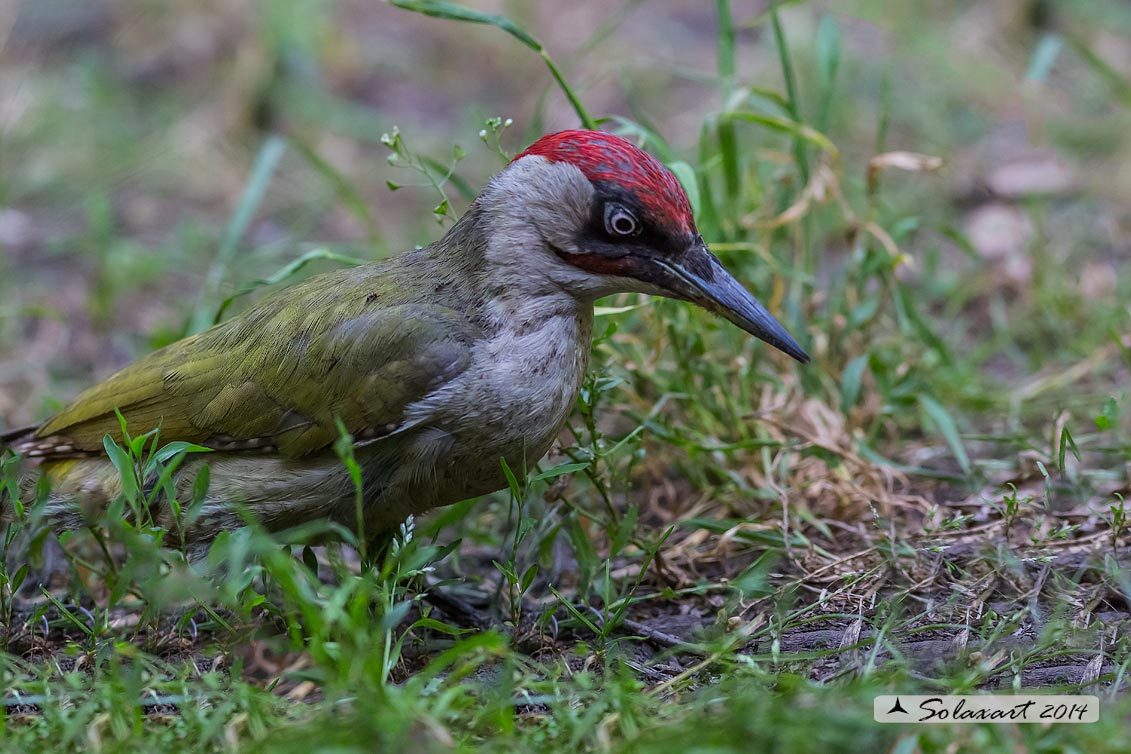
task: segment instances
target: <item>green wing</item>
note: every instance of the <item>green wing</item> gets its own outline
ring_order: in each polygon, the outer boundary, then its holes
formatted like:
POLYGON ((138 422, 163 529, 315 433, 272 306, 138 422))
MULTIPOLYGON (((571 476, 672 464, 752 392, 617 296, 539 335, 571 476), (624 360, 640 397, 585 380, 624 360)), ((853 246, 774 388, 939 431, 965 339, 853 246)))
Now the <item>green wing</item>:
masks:
POLYGON ((296 457, 329 447, 339 435, 335 420, 339 416, 350 433, 360 438, 380 437, 403 425, 405 408, 461 373, 469 363, 471 344, 483 335, 459 312, 440 306, 416 304, 377 307, 366 297, 333 306, 315 294, 304 301, 291 298, 290 306, 267 304, 227 323, 159 350, 79 395, 71 405, 43 425, 29 445, 37 456, 62 456, 100 451, 104 434, 121 434, 115 408, 123 414, 133 435, 160 427, 162 441, 183 440, 223 450, 275 447, 283 456, 296 457))

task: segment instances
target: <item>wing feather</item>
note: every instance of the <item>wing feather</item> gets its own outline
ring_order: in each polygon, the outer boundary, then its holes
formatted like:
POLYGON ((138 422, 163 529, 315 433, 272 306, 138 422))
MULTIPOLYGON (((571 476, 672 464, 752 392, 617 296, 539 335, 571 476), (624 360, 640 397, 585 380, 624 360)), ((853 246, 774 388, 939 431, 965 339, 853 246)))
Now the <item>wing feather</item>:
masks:
POLYGON ((297 322, 283 306, 270 302, 236 319, 157 351, 79 395, 67 408, 41 426, 29 443, 48 457, 53 441, 62 456, 98 451, 104 434, 120 435, 115 409, 122 413, 134 435, 159 426, 163 441, 182 440, 219 448, 276 446, 284 456, 297 457, 329 447, 339 435, 335 419, 340 417, 351 434, 373 437, 396 429, 403 420, 406 407, 458 375, 469 365, 471 346, 483 333, 460 312, 441 306, 425 304, 382 305, 364 292, 349 302, 327 304, 312 285, 308 301, 291 299, 291 306, 305 307, 307 314, 297 322))

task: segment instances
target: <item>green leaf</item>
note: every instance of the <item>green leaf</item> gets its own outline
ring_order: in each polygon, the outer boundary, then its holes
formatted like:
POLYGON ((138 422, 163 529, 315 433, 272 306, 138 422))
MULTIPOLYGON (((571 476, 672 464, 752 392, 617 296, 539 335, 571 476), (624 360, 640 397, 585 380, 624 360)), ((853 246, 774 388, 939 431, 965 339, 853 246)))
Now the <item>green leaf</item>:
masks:
POLYGON ((610 548, 610 557, 614 556, 622 552, 626 546, 634 531, 638 517, 639 510, 637 504, 632 504, 628 508, 625 514, 618 524, 617 529, 610 548))
POLYGON ((1081 461, 1079 450, 1067 426, 1062 429, 1059 442, 1058 463, 1059 470, 1063 473, 1065 472, 1066 451, 1070 448, 1078 463, 1081 461))
MULTIPOLYGON (((42 472, 36 483, 35 492, 35 502, 40 503, 46 500, 50 494, 50 478, 42 472)), ((23 514, 24 508, 18 496, 13 496, 13 500, 20 504, 18 506, 21 517, 23 514)))
POLYGON ((523 574, 520 581, 520 590, 523 594, 527 591, 538 573, 538 568, 537 564, 531 564, 523 574))
POLYGON ((133 460, 127 451, 116 443, 109 433, 103 437, 103 446, 112 464, 119 474, 121 482, 123 496, 130 500, 135 499, 139 491, 137 485, 133 460))
POLYGON ((406 600, 395 604, 389 608, 385 614, 381 616, 374 630, 378 632, 393 631, 407 616, 412 606, 412 601, 406 600))
POLYGON ((521 487, 516 476, 510 468, 505 458, 500 457, 500 463, 507 481, 509 489, 516 500, 520 500, 522 497, 521 487))
POLYGON ((846 366, 841 379, 841 411, 847 413, 851 407, 855 405, 859 397, 861 389, 863 374, 869 363, 870 357, 866 355, 862 355, 851 360, 846 366))
POLYGON ((1046 510, 1051 510, 1052 500, 1052 483, 1051 476, 1043 463, 1038 460, 1036 464, 1043 478, 1044 482, 1045 500, 1046 510))
POLYGON ((533 35, 503 15, 480 12, 445 0, 391 0, 391 4, 399 8, 442 19, 490 25, 505 31, 536 52, 542 52, 543 46, 533 35))
POLYGON ((935 332, 920 314, 918 307, 922 303, 915 300, 914 295, 907 286, 899 285, 895 288, 897 294, 896 299, 903 314, 913 330, 934 350, 938 353, 942 360, 948 364, 953 363, 954 359, 953 354, 946 344, 935 332))
POLYGON ((506 32, 540 55, 559 87, 569 100, 583 127, 587 129, 597 129, 597 123, 589 114, 581 102, 541 43, 531 34, 505 16, 477 11, 443 0, 389 0, 395 7, 442 19, 490 25, 506 32))
POLYGON ((93 636, 93 628, 81 620, 56 597, 44 587, 40 587, 42 593, 46 598, 66 620, 88 636, 93 636))
POLYGON ((157 451, 151 458, 159 462, 164 462, 176 455, 180 453, 190 453, 213 452, 213 449, 188 442, 182 441, 174 441, 165 445, 157 451))
POLYGON ((574 462, 560 465, 538 474, 532 477, 533 482, 557 477, 586 469, 590 464, 586 462, 574 462))
POLYGON ((836 17, 830 14, 824 14, 819 22, 815 44, 815 49, 821 85, 825 90, 833 86, 839 66, 841 51, 840 31, 836 17))
POLYGON ((506 579, 510 583, 517 582, 518 577, 513 564, 509 561, 505 564, 498 561, 499 560, 492 559, 492 564, 506 579))
MULTIPOLYGON (((779 14, 780 5, 771 4, 769 16, 777 50, 783 81, 785 86, 790 117, 795 125, 800 125, 803 120, 799 95, 790 52, 782 27, 779 14)), ((799 133, 794 134, 794 156, 803 184, 808 184, 810 175, 807 152, 804 142, 809 138, 799 133)), ((827 152, 835 158, 839 158, 839 153, 834 147, 827 152)), ((816 133, 806 125, 802 127, 816 133)), ((825 141, 831 147, 831 142, 825 141)))
POLYGON ((818 26, 815 47, 820 83, 820 98, 818 114, 815 120, 816 127, 821 130, 828 129, 831 105, 835 91, 835 84, 841 56, 841 42, 839 26, 833 14, 824 14, 818 26))
POLYGON ((29 570, 29 565, 25 562, 17 570, 10 581, 9 588, 10 593, 16 593, 27 577, 29 570))
POLYGON ((839 158, 839 150, 824 134, 805 124, 786 118, 747 111, 725 112, 720 117, 725 120, 735 120, 750 123, 791 135, 798 139, 812 143, 835 158, 839 158))
POLYGON ((847 318, 847 330, 852 331, 858 330, 866 323, 874 317, 879 308, 880 298, 878 294, 873 294, 866 299, 861 303, 852 309, 847 318))
POLYGON ((781 550, 768 550, 755 561, 730 581, 729 586, 738 592, 742 600, 747 600, 773 593, 774 588, 770 578, 771 573, 781 559, 781 550))
POLYGON ((747 102, 756 103, 760 101, 767 103, 788 115, 790 109, 788 99, 779 92, 768 87, 752 86, 748 86, 738 91, 745 92, 745 97, 740 101, 747 102))
POLYGON ((132 458, 140 459, 144 456, 143 449, 147 441, 154 439, 149 433, 134 437, 128 441, 128 451, 132 458))
POLYGON ((969 475, 971 471, 971 464, 959 435, 956 424, 951 416, 942 405, 929 396, 921 395, 918 400, 920 407, 936 426, 942 434, 964 474, 969 475))
POLYGON ((664 162, 669 163, 674 160, 674 155, 669 145, 656 131, 634 120, 617 115, 609 116, 609 121, 616 124, 615 133, 635 141, 648 148, 664 162))
POLYGON ((617 315, 645 307, 651 305, 654 299, 649 298, 637 304, 617 307, 594 306, 594 316, 596 317, 617 315))
POLYGON ((560 603, 570 614, 590 631, 595 634, 600 634, 601 630, 591 621, 589 617, 582 613, 559 592, 552 586, 548 586, 551 593, 558 599, 560 603))
POLYGON ((1106 400, 1101 414, 1095 417, 1094 422, 1099 430, 1105 431, 1113 427, 1117 422, 1119 415, 1119 406, 1117 400, 1112 396, 1106 400))
POLYGON ((700 197, 698 181, 694 170, 688 163, 681 161, 674 161, 667 164, 668 167, 681 183, 688 197, 688 200, 691 206, 693 215, 698 216, 700 207, 700 197))
POLYGON ((412 624, 409 630, 422 629, 426 629, 450 636, 459 636, 463 634, 474 632, 474 629, 456 627, 432 618, 420 618, 412 624))
POLYGON ((125 417, 117 407, 114 411, 117 418, 124 442, 128 444, 130 443, 131 437, 128 431, 127 423, 125 417))

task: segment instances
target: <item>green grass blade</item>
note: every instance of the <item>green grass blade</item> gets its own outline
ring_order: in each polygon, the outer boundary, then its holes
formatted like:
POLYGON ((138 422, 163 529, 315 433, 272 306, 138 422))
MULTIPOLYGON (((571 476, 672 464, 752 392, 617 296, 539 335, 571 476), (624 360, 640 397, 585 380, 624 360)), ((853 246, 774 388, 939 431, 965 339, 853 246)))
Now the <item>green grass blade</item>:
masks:
POLYGON ((820 89, 820 98, 815 126, 819 131, 828 131, 831 107, 835 92, 836 77, 839 69, 841 54, 841 42, 839 26, 834 15, 825 14, 819 23, 815 45, 820 89))
MULTIPOLYGON (((730 7, 728 0, 717 0, 716 5, 719 26, 717 47, 718 71, 721 82, 724 103, 730 100, 732 91, 735 85, 735 36, 730 7)), ((726 193, 729 200, 733 201, 737 198, 740 188, 740 172, 736 134, 733 121, 724 119, 717 122, 717 138, 721 156, 726 193)))
POLYGON ((791 135, 794 139, 814 144, 829 154, 834 161, 838 161, 840 157, 840 151, 827 136, 812 127, 800 122, 770 115, 746 111, 739 111, 722 114, 723 119, 742 121, 762 126, 766 128, 791 135))
POLYGON ((959 434, 956 423, 948 411, 937 400, 922 394, 918 399, 918 403, 923 411, 936 426, 943 436, 964 474, 969 475, 971 471, 971 464, 959 434))
POLYGON ((365 260, 335 253, 323 248, 317 248, 306 252, 296 259, 290 262, 268 277, 257 279, 247 284, 238 291, 225 299, 218 309, 215 319, 219 320, 234 301, 253 292, 261 287, 280 284, 288 280, 313 261, 320 260, 327 260, 349 266, 363 264, 365 260))
POLYGON ((846 415, 856 403, 859 397, 861 390, 863 375, 869 363, 870 357, 866 354, 853 358, 845 368, 841 380, 841 409, 846 415))
POLYGON ((742 90, 747 93, 742 102, 759 103, 757 102, 767 103, 788 117, 790 112, 788 100, 777 91, 766 87, 745 85, 742 90))
MULTIPOLYGON (((787 96, 790 114, 794 122, 801 123, 802 119, 796 79, 789 50, 780 21, 780 17, 777 7, 773 7, 770 17, 787 96)), ((803 140, 795 137, 794 144, 794 154, 803 185, 808 183, 810 174, 807 151, 803 140)))
POLYGON ((1083 58, 1084 62, 1108 84, 1121 101, 1124 107, 1131 108, 1131 82, 1114 67, 1092 49, 1092 47, 1083 41, 1074 37, 1069 37, 1067 41, 1072 48, 1083 58))
POLYGON ((396 7, 436 18, 489 25, 500 29, 510 34, 528 47, 538 52, 542 52, 543 46, 534 36, 505 16, 477 11, 445 0, 391 0, 391 4, 396 7))
POLYGON ((352 182, 304 141, 292 136, 289 140, 290 145, 306 160, 308 164, 330 184, 338 197, 363 226, 369 239, 374 240, 380 236, 380 232, 365 199, 352 182))
POLYGON ((225 231, 215 260, 209 269, 196 306, 190 319, 188 334, 200 332, 213 324, 215 319, 212 302, 234 257, 239 241, 245 233, 262 201, 275 170, 286 148, 286 143, 281 137, 271 136, 265 142, 259 152, 251 174, 240 201, 225 231))
POLYGON ((609 122, 617 123, 616 134, 634 139, 640 144, 648 149, 666 163, 673 161, 675 156, 669 144, 654 129, 635 120, 615 114, 609 117, 609 122))
POLYGON ((128 499, 134 499, 138 493, 138 489, 134 463, 128 452, 116 443, 110 435, 106 434, 103 438, 103 447, 112 464, 120 477, 122 495, 128 499))
POLYGON ((402 9, 441 19, 489 25, 503 30, 540 55, 553 77, 568 99, 585 129, 596 129, 596 124, 583 105, 539 40, 512 20, 505 16, 477 11, 445 0, 390 0, 391 4, 402 9))
POLYGON ((667 164, 668 167, 679 180, 685 190, 694 215, 698 216, 701 204, 701 200, 698 181, 694 169, 688 163, 681 161, 674 161, 667 164))

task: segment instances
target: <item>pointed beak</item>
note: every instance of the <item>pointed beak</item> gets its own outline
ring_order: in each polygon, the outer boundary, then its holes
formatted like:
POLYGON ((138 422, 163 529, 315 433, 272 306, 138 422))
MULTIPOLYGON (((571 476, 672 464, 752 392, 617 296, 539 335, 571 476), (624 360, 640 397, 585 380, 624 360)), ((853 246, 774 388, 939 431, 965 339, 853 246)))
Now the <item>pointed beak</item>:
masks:
POLYGON ((756 298, 751 294, 729 273, 703 243, 699 242, 689 249, 678 262, 661 259, 654 260, 668 273, 664 286, 677 297, 689 301, 725 318, 739 327, 802 363, 808 363, 809 357, 796 341, 756 298))

